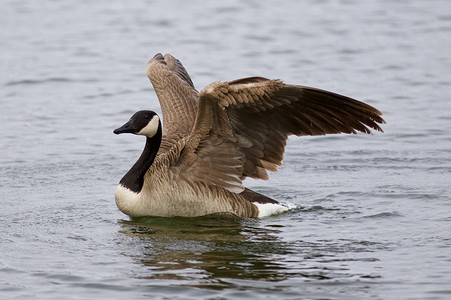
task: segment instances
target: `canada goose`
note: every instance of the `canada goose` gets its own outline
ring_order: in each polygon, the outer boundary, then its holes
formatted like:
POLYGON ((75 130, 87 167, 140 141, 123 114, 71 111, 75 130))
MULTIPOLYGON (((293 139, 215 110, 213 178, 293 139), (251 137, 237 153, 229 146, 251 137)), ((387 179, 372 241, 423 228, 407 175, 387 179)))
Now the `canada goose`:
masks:
POLYGON ((145 147, 139 159, 120 181, 116 190, 115 197, 118 208, 130 217, 147 216, 181 216, 190 217, 218 213, 231 213, 241 217, 262 217, 288 210, 287 206, 244 187, 242 182, 245 178, 268 179, 267 170, 275 172, 281 164, 288 135, 320 135, 336 133, 370 133, 369 127, 382 132, 377 123, 386 123, 377 109, 359 101, 327 91, 303 86, 286 84, 281 81, 257 77, 244 78, 228 82, 213 82, 198 93, 182 63, 170 55, 156 54, 148 63, 146 72, 159 98, 163 116, 163 127, 157 113, 150 111, 139 111, 123 126, 113 131, 117 134, 130 133, 146 136, 145 147))

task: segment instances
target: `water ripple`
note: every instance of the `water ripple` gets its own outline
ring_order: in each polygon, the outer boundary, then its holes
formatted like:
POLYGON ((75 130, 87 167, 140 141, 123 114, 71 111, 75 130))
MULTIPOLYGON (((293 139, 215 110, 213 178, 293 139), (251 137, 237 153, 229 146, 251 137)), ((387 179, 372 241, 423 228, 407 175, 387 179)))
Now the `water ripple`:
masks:
POLYGON ((76 79, 64 77, 50 77, 52 78, 38 79, 26 79, 14 81, 10 81, 5 83, 5 86, 24 85, 35 85, 40 84, 51 83, 55 82, 56 83, 68 82, 81 83, 92 82, 99 81, 96 79, 76 79))

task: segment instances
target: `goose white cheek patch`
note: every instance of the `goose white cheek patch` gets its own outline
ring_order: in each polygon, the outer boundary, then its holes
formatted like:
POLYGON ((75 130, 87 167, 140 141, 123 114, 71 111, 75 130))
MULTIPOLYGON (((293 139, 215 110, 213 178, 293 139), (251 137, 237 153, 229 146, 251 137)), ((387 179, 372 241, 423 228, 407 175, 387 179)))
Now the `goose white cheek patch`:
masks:
POLYGON ((154 136, 156 133, 158 129, 159 123, 159 117, 156 115, 154 115, 147 125, 136 134, 141 135, 142 135, 146 136, 150 138, 154 136))

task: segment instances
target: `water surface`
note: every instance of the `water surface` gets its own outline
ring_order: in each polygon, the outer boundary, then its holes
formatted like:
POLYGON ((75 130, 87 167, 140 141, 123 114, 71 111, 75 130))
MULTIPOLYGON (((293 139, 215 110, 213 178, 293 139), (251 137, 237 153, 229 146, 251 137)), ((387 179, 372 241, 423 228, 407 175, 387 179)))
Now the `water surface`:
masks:
POLYGON ((7 1, 2 1, 0 27, 0 108, 0 201, 0 294, 2 299, 117 299, 121 298, 220 299, 448 299, 451 294, 451 189, 451 107, 450 103, 451 38, 451 6, 448 1, 248 1, 209 2, 145 1, 7 1), (384 134, 289 138, 283 167, 268 182, 248 180, 245 185, 278 200, 294 203, 298 208, 282 215, 256 220, 244 220, 229 216, 212 216, 197 218, 146 218, 131 220, 116 209, 113 193, 118 181, 138 157, 145 141, 135 136, 115 136, 111 131, 126 121, 132 113, 143 108, 160 111, 158 102, 144 71, 147 62, 156 52, 171 53, 183 62, 198 89, 213 81, 235 79, 246 76, 263 76, 335 91, 364 101, 381 109, 387 122, 384 134))

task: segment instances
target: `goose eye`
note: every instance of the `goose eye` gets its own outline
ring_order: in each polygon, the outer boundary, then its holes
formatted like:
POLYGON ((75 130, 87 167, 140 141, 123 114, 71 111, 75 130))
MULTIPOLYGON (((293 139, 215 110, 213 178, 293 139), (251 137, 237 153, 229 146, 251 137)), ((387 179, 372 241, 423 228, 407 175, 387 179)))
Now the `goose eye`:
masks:
POLYGON ((151 117, 149 115, 145 115, 144 117, 145 119, 149 119, 151 117))

